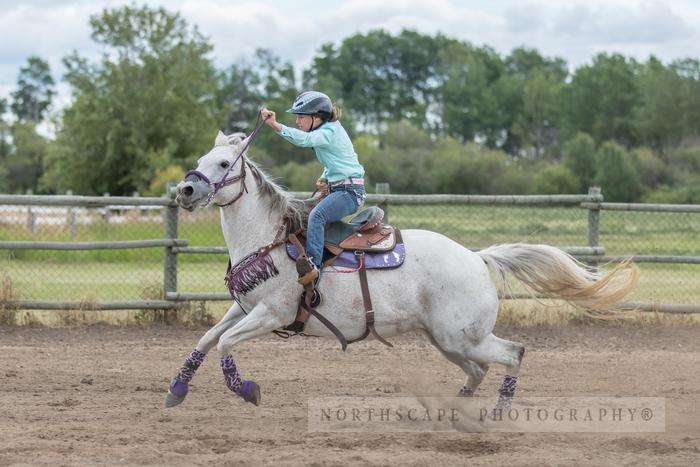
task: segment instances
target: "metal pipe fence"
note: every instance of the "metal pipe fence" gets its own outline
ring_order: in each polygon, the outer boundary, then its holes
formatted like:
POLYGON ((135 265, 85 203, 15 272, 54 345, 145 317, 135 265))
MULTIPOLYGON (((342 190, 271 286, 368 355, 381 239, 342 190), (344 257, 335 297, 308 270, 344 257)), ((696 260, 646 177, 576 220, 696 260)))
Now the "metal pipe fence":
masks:
MULTIPOLYGON (((217 208, 186 212, 178 209, 172 198, 9 195, 0 195, 0 308, 21 309, 167 309, 187 307, 190 301, 231 300, 222 281, 227 261, 217 208)), ((700 205, 678 205, 605 203, 599 189, 593 188, 583 195, 531 195, 527 196, 481 195, 391 195, 387 185, 380 185, 377 194, 368 195, 367 203, 382 206, 392 224, 402 229, 419 228, 440 232, 474 250, 498 243, 526 242, 552 244, 593 266, 621 261, 631 256, 642 270, 640 285, 627 306, 642 310, 675 313, 700 312, 700 239, 700 205)), ((507 298, 525 298, 524 294, 516 293, 507 298)), ((292 193, 298 197, 307 197, 310 193, 292 193)))

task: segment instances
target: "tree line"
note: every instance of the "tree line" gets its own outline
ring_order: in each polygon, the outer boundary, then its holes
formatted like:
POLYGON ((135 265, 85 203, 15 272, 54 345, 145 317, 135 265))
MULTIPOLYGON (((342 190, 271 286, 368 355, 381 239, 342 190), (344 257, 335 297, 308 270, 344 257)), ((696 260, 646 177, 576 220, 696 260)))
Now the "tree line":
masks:
MULTIPOLYGON (((0 192, 56 192, 129 194, 137 192, 160 195, 168 181, 177 180, 211 147, 216 131, 250 131, 261 105, 283 112, 301 90, 316 89, 326 92, 343 108, 343 123, 352 135, 370 182, 390 182, 393 192, 509 194, 585 192, 590 185, 600 185, 607 200, 700 203, 700 60, 686 57, 665 64, 653 56, 643 62, 615 53, 600 53, 572 71, 563 59, 544 56, 534 49, 516 48, 507 55, 441 34, 426 35, 408 29, 394 35, 379 29, 321 45, 307 68, 301 70, 264 48, 225 69, 217 69, 211 58, 212 44, 178 14, 160 8, 125 6, 90 17, 91 38, 104 48, 102 59, 92 63, 75 51, 64 58, 64 80, 70 88, 73 101, 57 115, 49 115, 56 85, 46 61, 33 55, 19 71, 17 89, 0 104, 0 192), (57 129, 53 138, 41 137, 36 128, 50 118, 57 129)), ((311 151, 293 147, 269 131, 262 132, 251 150, 252 157, 293 190, 309 190, 321 170, 311 151)))

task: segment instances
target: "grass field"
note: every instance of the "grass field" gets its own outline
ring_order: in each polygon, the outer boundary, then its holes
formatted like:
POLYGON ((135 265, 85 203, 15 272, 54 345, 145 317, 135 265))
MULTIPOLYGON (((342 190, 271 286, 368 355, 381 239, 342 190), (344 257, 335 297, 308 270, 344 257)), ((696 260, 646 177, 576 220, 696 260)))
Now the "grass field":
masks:
MULTIPOLYGON (((113 262, 57 263, 14 260, 2 263, 2 275, 11 279, 15 298, 51 300, 118 300, 158 298, 162 296, 163 269, 162 264, 150 262, 113 262)), ((669 303, 700 303, 700 288, 698 284, 698 265, 663 265, 646 263, 640 265, 641 275, 637 290, 631 298, 635 300, 669 303), (697 287, 690 287, 694 281, 697 287)), ((223 255, 212 256, 208 254, 209 261, 181 262, 178 272, 178 290, 189 292, 227 292, 223 280, 227 258, 223 255)))
MULTIPOLYGON (((64 251, 0 251, 0 278, 7 283, 12 297, 27 299, 99 300, 127 300, 162 297, 163 267, 163 251, 160 247, 134 250, 64 251)), ((435 206, 390 206, 389 221, 400 228, 422 228, 440 232, 468 247, 479 248, 498 243, 517 242, 544 243, 556 246, 585 246, 587 242, 588 211, 580 208, 554 208, 439 205, 435 206)), ((609 255, 643 254, 696 255, 700 252, 700 214, 629 212, 604 212, 600 220, 599 243, 609 255)), ((157 220, 148 222, 133 220, 121 223, 109 223, 96 216, 92 223, 78 226, 72 235, 64 226, 39 224, 35 233, 29 233, 25 225, 3 225, 0 218, 0 240, 93 241, 156 239, 164 237, 163 223, 157 220)), ((665 303, 700 303, 700 265, 644 264, 639 265, 642 273, 639 286, 632 299, 665 303)), ((226 255, 179 255, 178 290, 189 292, 226 292, 223 280, 226 264, 226 255)), ((217 209, 191 213, 180 211, 178 238, 188 239, 190 246, 224 246, 217 209)))

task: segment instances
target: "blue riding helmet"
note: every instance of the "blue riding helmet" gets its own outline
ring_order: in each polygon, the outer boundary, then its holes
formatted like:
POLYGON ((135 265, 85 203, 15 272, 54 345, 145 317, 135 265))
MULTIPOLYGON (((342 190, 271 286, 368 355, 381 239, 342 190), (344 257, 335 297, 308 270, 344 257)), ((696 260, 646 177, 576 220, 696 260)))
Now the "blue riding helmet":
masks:
POLYGON ((316 91, 307 91, 298 95, 294 101, 292 107, 286 112, 298 115, 313 115, 322 114, 330 115, 332 112, 332 103, 330 98, 326 94, 316 91))

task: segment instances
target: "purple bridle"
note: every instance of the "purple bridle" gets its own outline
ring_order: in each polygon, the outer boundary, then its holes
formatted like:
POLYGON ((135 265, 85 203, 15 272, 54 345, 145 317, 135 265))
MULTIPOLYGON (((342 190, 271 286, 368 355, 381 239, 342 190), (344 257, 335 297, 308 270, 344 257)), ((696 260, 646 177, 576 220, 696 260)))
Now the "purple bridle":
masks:
POLYGON ((258 114, 258 118, 256 122, 256 126, 247 139, 245 144, 237 156, 220 179, 216 182, 212 182, 205 174, 197 170, 191 170, 186 173, 184 178, 191 176, 195 177, 206 183, 213 189, 208 196, 206 204, 208 205, 216 194, 223 188, 241 180, 241 188, 238 194, 230 201, 224 204, 216 204, 220 207, 229 206, 238 200, 248 190, 245 184, 246 170, 247 162, 244 155, 253 140, 260 131, 264 123, 260 118, 260 114, 258 114), (232 170, 240 158, 241 162, 241 168, 239 174, 229 177, 232 170))

